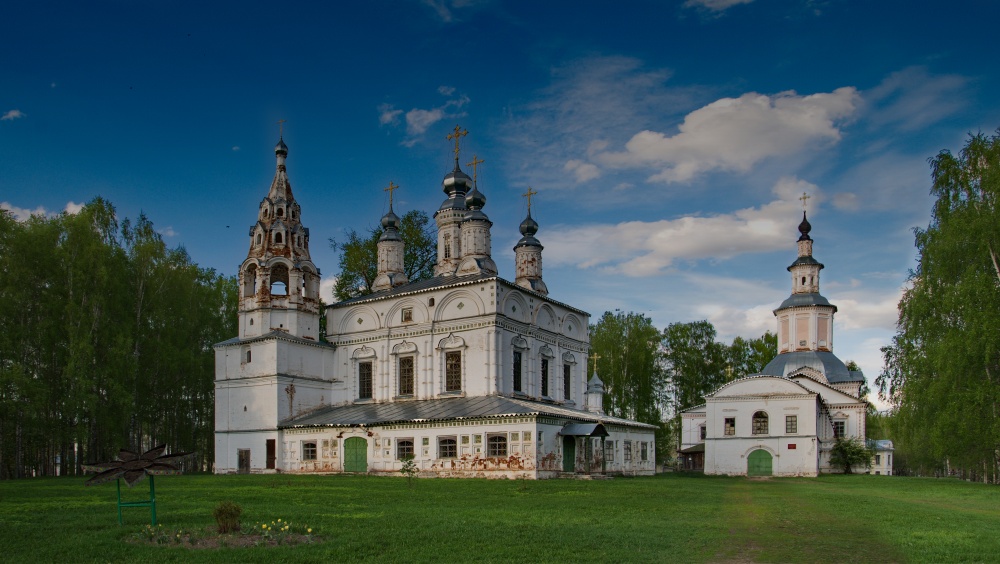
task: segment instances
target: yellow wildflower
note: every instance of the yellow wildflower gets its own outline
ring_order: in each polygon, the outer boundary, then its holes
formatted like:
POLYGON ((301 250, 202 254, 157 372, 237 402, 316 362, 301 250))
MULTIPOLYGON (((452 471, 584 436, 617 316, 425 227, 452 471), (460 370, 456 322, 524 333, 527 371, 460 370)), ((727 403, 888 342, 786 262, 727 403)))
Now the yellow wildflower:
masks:
POLYGON ((262 529, 266 529, 267 527, 267 525, 266 524, 262 524, 262 529))
POLYGON ((311 528, 307 528, 307 533, 311 533, 312 531, 312 529, 311 528))

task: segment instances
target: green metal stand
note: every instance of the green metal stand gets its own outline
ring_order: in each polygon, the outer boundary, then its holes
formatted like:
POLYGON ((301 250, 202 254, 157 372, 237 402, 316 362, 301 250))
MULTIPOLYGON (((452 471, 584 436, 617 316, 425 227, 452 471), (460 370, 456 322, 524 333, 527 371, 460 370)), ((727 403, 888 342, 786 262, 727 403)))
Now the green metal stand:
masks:
POLYGON ((122 507, 150 507, 151 515, 151 522, 152 526, 156 526, 156 506, 155 493, 154 476, 149 474, 150 495, 149 500, 129 502, 123 502, 121 496, 120 479, 116 480, 118 499, 118 516, 119 524, 123 526, 122 507))

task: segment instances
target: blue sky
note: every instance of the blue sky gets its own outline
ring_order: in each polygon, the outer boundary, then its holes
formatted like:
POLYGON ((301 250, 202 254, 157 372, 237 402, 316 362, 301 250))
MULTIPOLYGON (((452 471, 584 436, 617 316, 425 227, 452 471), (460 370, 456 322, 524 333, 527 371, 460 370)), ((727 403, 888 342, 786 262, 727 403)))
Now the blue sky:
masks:
POLYGON ((834 345, 840 358, 857 360, 871 380, 882 367, 878 349, 893 333, 896 303, 914 258, 912 227, 927 225, 930 207, 928 158, 942 149, 959 150, 970 132, 993 132, 1000 124, 996 31, 1000 4, 983 0, 950 3, 780 0, 690 0, 683 2, 503 2, 456 0, 337 2, 120 2, 22 2, 6 7, 0 54, 0 205, 18 215, 70 211, 99 194, 115 203, 122 218, 146 212, 170 245, 184 245, 197 263, 233 275, 248 249, 247 233, 273 174, 278 119, 285 119, 289 175, 312 238, 313 258, 327 279, 336 273, 336 256, 325 241, 374 225, 388 206, 383 186, 398 183, 396 210, 435 210, 443 198, 439 182, 453 162, 445 136, 457 123, 468 130, 462 163, 481 157, 480 185, 493 226, 494 255, 504 277, 513 278, 513 251, 529 185, 539 192, 533 203, 551 296, 598 315, 614 308, 648 314, 660 328, 674 321, 711 320, 724 340, 775 329, 771 311, 788 293, 803 191, 808 192, 816 257, 825 264, 821 291, 839 306, 834 345))

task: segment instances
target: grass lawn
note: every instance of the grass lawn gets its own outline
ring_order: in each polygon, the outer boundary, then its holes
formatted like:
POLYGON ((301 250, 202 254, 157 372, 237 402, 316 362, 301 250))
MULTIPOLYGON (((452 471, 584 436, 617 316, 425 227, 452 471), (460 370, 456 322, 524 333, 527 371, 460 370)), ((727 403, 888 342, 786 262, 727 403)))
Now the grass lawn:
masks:
MULTIPOLYGON (((1000 557, 1000 488, 949 480, 864 476, 826 476, 816 479, 755 480, 678 475, 599 481, 552 480, 535 482, 438 479, 417 480, 411 490, 402 478, 351 476, 197 476, 165 476, 157 479, 158 520, 167 530, 204 530, 215 523, 211 512, 219 501, 232 500, 242 505, 245 524, 280 519, 311 527, 323 538, 321 543, 271 547, 194 550, 176 545, 141 545, 125 542, 149 522, 148 508, 125 509, 125 527, 117 524, 114 483, 84 488, 82 478, 50 478, 0 482, 0 559, 6 562, 137 562, 144 561, 335 562, 353 561, 408 562, 922 562, 995 561, 1000 557)), ((133 500, 149 493, 145 480, 128 494, 133 500)))

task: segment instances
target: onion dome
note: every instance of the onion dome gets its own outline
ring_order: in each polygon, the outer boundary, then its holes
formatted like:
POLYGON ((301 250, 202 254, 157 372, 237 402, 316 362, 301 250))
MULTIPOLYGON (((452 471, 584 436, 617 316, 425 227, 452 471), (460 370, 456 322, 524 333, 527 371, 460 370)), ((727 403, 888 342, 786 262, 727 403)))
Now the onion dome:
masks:
POLYGON ((472 184, 472 179, 457 166, 454 170, 444 176, 442 184, 443 190, 446 194, 459 193, 464 194, 468 192, 469 188, 472 184))
POLYGON ((520 230, 522 237, 518 242, 514 249, 523 246, 541 246, 541 244, 534 236, 538 230, 538 224, 531 216, 529 210, 527 217, 520 223, 520 230))
POLYGON ((392 207, 381 219, 381 224, 383 228, 383 232, 379 240, 381 241, 390 240, 401 240, 398 231, 400 224, 400 218, 393 212, 392 207))
POLYGON ((486 202, 486 196, 475 187, 466 195, 466 206, 472 210, 478 210, 484 207, 486 202))
POLYGON ((803 211, 803 217, 802 221, 798 227, 801 235, 798 241, 806 241, 811 240, 809 234, 811 230, 811 225, 808 221, 806 217, 806 213, 807 212, 803 211))
POLYGON ((275 154, 286 156, 288 152, 288 147, 284 143, 282 138, 279 138, 279 141, 275 147, 275 154))

